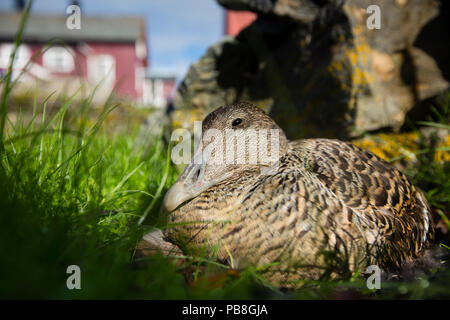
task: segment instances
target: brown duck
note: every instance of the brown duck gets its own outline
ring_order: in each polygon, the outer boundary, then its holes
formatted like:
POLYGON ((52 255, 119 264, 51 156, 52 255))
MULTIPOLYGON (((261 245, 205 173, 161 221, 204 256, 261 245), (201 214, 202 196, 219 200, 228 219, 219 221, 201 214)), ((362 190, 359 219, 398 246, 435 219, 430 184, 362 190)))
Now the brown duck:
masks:
MULTIPOLYGON (((225 261, 235 268, 243 268, 251 265, 266 268, 266 277, 277 285, 289 285, 300 279, 318 279, 330 264, 330 255, 353 271, 374 264, 383 269, 397 269, 421 256, 432 238, 434 233, 429 207, 423 194, 409 182, 405 175, 378 157, 349 143, 327 139, 307 139, 290 142, 277 124, 260 109, 248 103, 243 102, 221 107, 207 116, 202 123, 202 133, 213 128, 224 134, 227 130, 237 130, 241 133, 248 129, 261 130, 278 130, 278 157, 264 164, 247 161, 243 164, 211 162, 209 157, 200 163, 191 162, 165 196, 164 205, 170 213, 170 221, 174 226, 165 231, 164 239, 177 245, 186 253, 215 255, 219 260, 225 261)), ((202 141, 193 158, 198 157, 208 144, 203 133, 202 141)), ((249 160, 251 146, 241 156, 249 160)), ((217 139, 209 144, 217 145, 225 140, 217 139)))

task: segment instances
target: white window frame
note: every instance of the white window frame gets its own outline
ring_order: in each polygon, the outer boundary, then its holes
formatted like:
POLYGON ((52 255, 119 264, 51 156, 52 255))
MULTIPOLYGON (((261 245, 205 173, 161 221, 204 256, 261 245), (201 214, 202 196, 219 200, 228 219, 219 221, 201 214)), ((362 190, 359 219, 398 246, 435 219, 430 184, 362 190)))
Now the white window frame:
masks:
POLYGON ((71 51, 67 48, 60 46, 52 46, 45 51, 43 55, 43 66, 48 69, 54 72, 68 73, 73 71, 75 67, 74 58, 71 51))
MULTIPOLYGON (((24 68, 29 61, 31 57, 31 51, 27 45, 21 44, 18 48, 16 54, 14 63, 13 68, 24 68)), ((14 43, 4 43, 0 45, 0 68, 7 69, 9 65, 10 56, 14 48, 14 43)))
POLYGON ((106 54, 99 54, 95 55, 88 56, 88 78, 95 86, 101 82, 108 86, 114 85, 116 77, 116 62, 114 56, 106 54))

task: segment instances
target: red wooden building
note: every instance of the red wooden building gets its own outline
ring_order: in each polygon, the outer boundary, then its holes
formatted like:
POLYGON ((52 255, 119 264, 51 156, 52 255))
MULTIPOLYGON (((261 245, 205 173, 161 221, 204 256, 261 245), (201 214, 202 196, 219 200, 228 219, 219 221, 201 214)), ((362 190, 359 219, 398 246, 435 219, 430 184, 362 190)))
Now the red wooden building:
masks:
POLYGON ((250 25, 257 18, 257 14, 249 11, 238 11, 226 10, 225 19, 225 35, 236 36, 243 29, 250 25))
MULTIPOLYGON (((144 102, 145 81, 148 62, 146 37, 144 20, 140 18, 104 17, 97 17, 83 16, 81 22, 81 29, 68 29, 66 25, 67 16, 30 15, 23 36, 23 43, 19 48, 14 65, 14 75, 18 74, 31 58, 35 55, 24 76, 24 82, 28 79, 38 79, 48 83, 81 79, 95 86, 101 83, 102 88, 109 92, 114 89, 115 94, 138 101, 144 102)), ((0 75, 6 72, 15 37, 21 18, 21 12, 0 13, 0 75)))

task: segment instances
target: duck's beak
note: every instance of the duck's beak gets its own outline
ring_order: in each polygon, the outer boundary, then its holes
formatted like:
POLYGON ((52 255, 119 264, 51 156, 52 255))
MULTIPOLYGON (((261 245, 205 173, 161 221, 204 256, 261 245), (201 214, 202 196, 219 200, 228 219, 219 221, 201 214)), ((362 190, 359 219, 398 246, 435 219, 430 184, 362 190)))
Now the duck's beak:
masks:
POLYGON ((182 203, 191 199, 195 197, 203 191, 204 191, 212 184, 208 183, 205 183, 204 178, 205 164, 194 164, 190 163, 192 164, 187 165, 183 172, 179 178, 173 186, 169 189, 164 198, 164 206, 166 210, 170 212, 177 208, 182 203))
POLYGON ((166 210, 170 212, 174 210, 184 202, 194 198, 214 185, 226 179, 230 176, 230 173, 225 170, 217 170, 222 166, 208 165, 208 156, 202 154, 202 148, 198 148, 190 164, 187 165, 179 178, 176 182, 167 192, 164 198, 163 204, 166 210), (214 172, 213 176, 205 177, 205 171, 207 167, 213 170, 214 172))
POLYGON ((188 190, 182 182, 178 181, 168 190, 168 191, 165 196, 163 204, 165 209, 169 212, 173 211, 175 209, 182 203, 192 198, 192 196, 188 190))
POLYGON ((209 163, 210 152, 204 152, 204 148, 201 144, 195 152, 190 164, 186 166, 181 175, 174 185, 168 190, 164 198, 163 204, 166 210, 170 212, 174 210, 183 203, 194 198, 214 185, 228 178, 232 173, 223 165, 214 163, 210 164, 209 163), (206 170, 208 170, 208 174, 204 175, 206 170))
POLYGON ((195 197, 208 188, 211 184, 205 181, 205 170, 207 161, 204 157, 200 146, 194 154, 190 164, 186 166, 181 175, 176 182, 167 192, 164 198, 163 205, 168 212, 171 212, 184 202, 189 200, 195 197))

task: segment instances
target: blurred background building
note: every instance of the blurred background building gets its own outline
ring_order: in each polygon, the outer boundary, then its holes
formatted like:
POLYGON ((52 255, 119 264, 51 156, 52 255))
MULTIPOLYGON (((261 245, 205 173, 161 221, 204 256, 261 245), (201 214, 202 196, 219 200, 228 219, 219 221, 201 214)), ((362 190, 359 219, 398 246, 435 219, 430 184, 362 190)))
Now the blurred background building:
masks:
MULTIPOLYGON (((172 1, 152 1, 147 4, 140 1, 115 1, 108 6, 104 5, 105 1, 81 1, 35 0, 16 57, 13 70, 13 77, 17 77, 28 66, 20 78, 21 83, 33 85, 39 84, 39 89, 47 88, 49 92, 63 89, 70 93, 75 91, 82 84, 89 89, 98 91, 96 95, 104 99, 112 92, 118 97, 129 99, 142 105, 164 108, 172 99, 177 83, 187 71, 190 64, 203 55, 210 44, 225 35, 235 35, 254 20, 257 15, 247 12, 231 12, 220 7, 212 0, 197 1, 196 4, 184 5, 192 11, 185 10, 186 27, 179 27, 183 24, 178 15, 176 23, 171 22, 173 18, 168 9, 173 7, 172 1), (66 25, 67 18, 66 9, 71 4, 79 5, 81 9, 81 28, 70 30, 66 25), (205 21, 201 23, 195 14, 203 14, 196 8, 200 4, 204 7, 205 21), (165 19, 167 25, 161 25, 160 17, 165 19), (160 13, 168 12, 166 17, 160 13)), ((21 16, 27 1, 23 0, 3 0, 0 4, 0 75, 6 74, 21 16)))
POLYGON ((231 36, 235 36, 239 34, 241 30, 248 26, 257 19, 257 14, 249 11, 236 11, 226 10, 225 17, 225 34, 231 36))
MULTIPOLYGON (((55 82, 81 80, 89 82, 93 86, 99 85, 104 91, 109 92, 114 89, 117 95, 143 102, 145 77, 147 66, 147 51, 146 44, 145 21, 140 18, 104 17, 83 17, 83 27, 79 30, 69 30, 66 26, 66 17, 50 15, 30 15, 22 39, 23 43, 19 47, 14 67, 13 77, 18 75, 28 62, 27 72, 24 76, 24 80, 32 78, 47 82, 55 82)), ((8 67, 9 58, 14 46, 14 39, 21 20, 21 12, 14 13, 0 13, 0 72, 5 73, 8 67)))
POLYGON ((176 77, 173 75, 169 75, 159 74, 149 71, 145 78, 144 86, 143 99, 144 103, 160 108, 166 107, 172 98, 176 85, 176 77))

